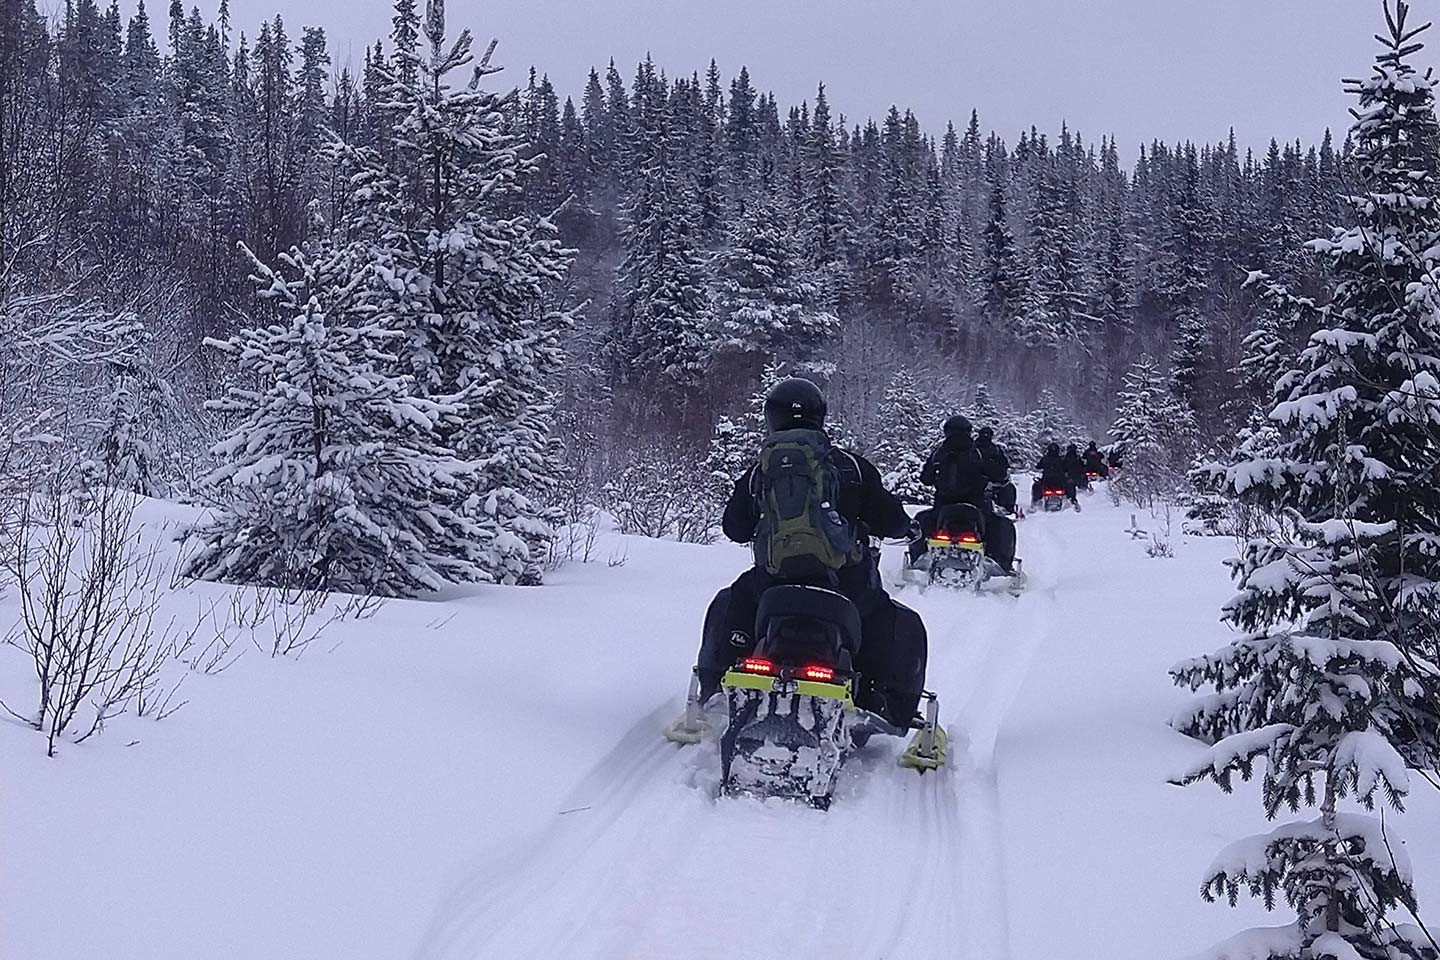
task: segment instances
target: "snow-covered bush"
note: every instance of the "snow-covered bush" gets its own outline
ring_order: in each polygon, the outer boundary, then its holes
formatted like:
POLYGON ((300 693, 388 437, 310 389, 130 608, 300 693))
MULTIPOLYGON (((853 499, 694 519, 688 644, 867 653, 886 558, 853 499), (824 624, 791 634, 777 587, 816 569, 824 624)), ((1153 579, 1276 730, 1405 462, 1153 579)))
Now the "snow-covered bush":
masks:
POLYGON ((281 259, 299 278, 291 280, 256 260, 257 280, 284 320, 271 326, 244 330, 215 346, 231 357, 254 388, 236 386, 211 406, 237 418, 236 428, 213 451, 224 462, 205 481, 218 507, 215 515, 195 532, 203 544, 189 560, 187 572, 194 577, 296 589, 406 595, 437 589, 448 582, 491 579, 478 557, 499 552, 525 555, 524 543, 476 517, 493 516, 494 506, 475 500, 480 465, 459 458, 440 436, 464 415, 464 405, 417 396, 413 379, 393 373, 399 333, 379 325, 361 307, 359 292, 371 275, 344 251, 327 247, 313 259, 296 250, 281 259))

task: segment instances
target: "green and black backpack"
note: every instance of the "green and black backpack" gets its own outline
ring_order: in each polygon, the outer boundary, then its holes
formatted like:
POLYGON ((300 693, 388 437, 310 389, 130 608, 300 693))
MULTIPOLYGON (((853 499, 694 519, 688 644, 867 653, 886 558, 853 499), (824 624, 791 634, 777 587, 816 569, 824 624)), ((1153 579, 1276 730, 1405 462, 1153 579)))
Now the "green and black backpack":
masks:
POLYGON ((778 579, 809 580, 828 577, 864 556, 855 525, 839 511, 839 495, 843 482, 860 482, 859 467, 852 456, 832 446, 823 431, 794 429, 772 433, 761 446, 758 465, 752 475, 751 489, 760 513, 754 544, 756 563, 778 579))

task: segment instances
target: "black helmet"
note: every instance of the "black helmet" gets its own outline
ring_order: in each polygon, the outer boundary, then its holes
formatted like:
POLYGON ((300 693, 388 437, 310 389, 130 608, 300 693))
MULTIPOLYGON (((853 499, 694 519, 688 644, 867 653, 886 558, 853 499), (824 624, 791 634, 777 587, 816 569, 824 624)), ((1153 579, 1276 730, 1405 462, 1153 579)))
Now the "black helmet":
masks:
POLYGON ((977 434, 978 441, 982 443, 990 443, 993 439, 994 432, 993 428, 987 425, 980 428, 977 434))
POLYGON ((1066 453, 1068 457, 1073 455, 1078 456, 1077 444, 1071 443, 1066 446, 1066 453))
POLYGON ((1052 442, 1047 445, 1046 452, 1047 455, 1058 456, 1060 452, 1059 443, 1052 442))
POLYGON ((944 422, 943 431, 946 438, 955 439, 970 439, 972 424, 966 417, 958 415, 949 418, 944 422))
POLYGON ((1091 440, 1088 445, 1086 452, 1097 451, 1097 441, 1091 440))
POLYGON ((826 401, 819 388, 812 382, 803 378, 791 377, 783 380, 773 386, 766 395, 763 411, 768 428, 772 432, 798 428, 819 430, 823 428, 827 409, 826 401))

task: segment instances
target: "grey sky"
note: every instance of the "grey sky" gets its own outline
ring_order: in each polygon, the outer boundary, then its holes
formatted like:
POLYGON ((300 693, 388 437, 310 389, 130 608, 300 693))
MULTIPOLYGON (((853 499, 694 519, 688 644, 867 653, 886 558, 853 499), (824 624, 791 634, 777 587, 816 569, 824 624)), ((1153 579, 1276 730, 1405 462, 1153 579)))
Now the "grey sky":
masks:
MULTIPOLYGON (((913 106, 926 128, 939 131, 947 119, 963 125, 972 106, 979 109, 983 127, 996 129, 1010 141, 1032 123, 1053 133, 1065 119, 1089 140, 1113 132, 1128 164, 1140 142, 1151 138, 1217 140, 1233 125, 1242 143, 1260 148, 1272 137, 1317 139, 1327 125, 1341 135, 1349 120, 1339 78, 1367 71, 1376 46, 1371 36, 1384 22, 1376 0, 722 0, 448 0, 451 27, 470 26, 480 38, 498 37, 506 82, 520 84, 530 63, 549 74, 563 95, 580 93, 588 67, 614 57, 627 82, 648 50, 669 73, 701 71, 713 55, 727 78, 745 63, 759 88, 775 90, 784 105, 812 96, 817 81, 825 81, 834 106, 852 120, 883 113, 892 102, 913 106)), ((389 31, 390 7, 380 0, 231 0, 234 23, 252 36, 259 20, 280 8, 295 37, 301 24, 321 23, 331 37, 338 64, 348 53, 358 62, 363 44, 389 31)), ((1436 15, 1440 0, 1417 0, 1414 19, 1436 15)), ((1440 28, 1425 55, 1427 64, 1440 54, 1440 28)))

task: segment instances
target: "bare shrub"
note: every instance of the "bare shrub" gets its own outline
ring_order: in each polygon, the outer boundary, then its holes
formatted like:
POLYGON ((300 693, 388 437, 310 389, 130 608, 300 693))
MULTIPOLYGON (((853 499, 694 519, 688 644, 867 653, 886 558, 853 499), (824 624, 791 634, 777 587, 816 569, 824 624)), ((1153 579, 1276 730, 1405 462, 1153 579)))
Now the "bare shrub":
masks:
POLYGON ((601 490, 602 507, 614 517, 622 533, 697 543, 711 543, 716 518, 701 465, 702 457, 677 445, 645 442, 632 449, 625 463, 611 470, 601 490))
POLYGON ((174 623, 159 622, 157 614, 164 579, 155 548, 143 545, 132 522, 136 498, 106 489, 84 498, 68 495, 57 482, 45 492, 24 498, 4 546, 4 568, 17 592, 21 615, 5 641, 23 650, 32 661, 39 693, 33 712, 25 713, 4 704, 6 710, 45 734, 50 756, 63 736, 81 743, 104 728, 107 721, 125 712, 161 718, 184 704, 175 700, 178 683, 166 689, 166 666, 173 660, 177 634, 174 623))

